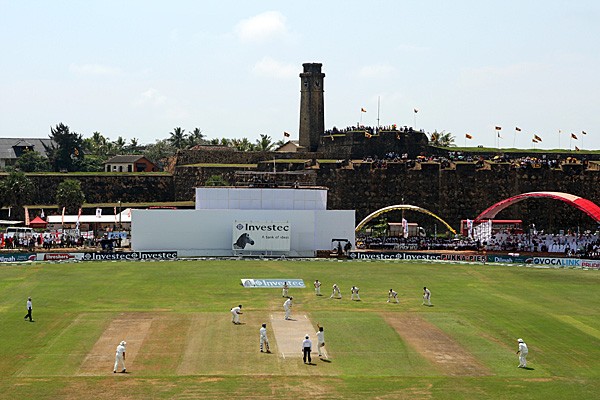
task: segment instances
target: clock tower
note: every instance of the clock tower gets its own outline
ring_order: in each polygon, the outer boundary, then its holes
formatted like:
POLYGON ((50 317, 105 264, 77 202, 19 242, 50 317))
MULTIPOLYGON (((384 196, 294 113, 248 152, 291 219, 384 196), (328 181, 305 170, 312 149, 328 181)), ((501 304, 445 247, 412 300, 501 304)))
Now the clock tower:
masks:
POLYGON ((320 137, 324 134, 324 90, 323 86, 325 74, 321 72, 322 63, 303 63, 304 72, 300 73, 301 85, 300 119, 299 136, 300 145, 310 152, 316 152, 320 141, 320 137))

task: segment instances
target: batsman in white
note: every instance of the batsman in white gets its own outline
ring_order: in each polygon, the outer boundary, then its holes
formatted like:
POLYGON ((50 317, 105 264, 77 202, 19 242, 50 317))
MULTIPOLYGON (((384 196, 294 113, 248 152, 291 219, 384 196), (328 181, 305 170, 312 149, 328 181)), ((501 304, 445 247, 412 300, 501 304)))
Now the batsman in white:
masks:
POLYGON ((117 346, 116 351, 115 362, 113 370, 113 373, 116 373, 119 366, 120 363, 122 367, 121 373, 125 373, 126 372, 125 361, 126 341, 121 341, 119 345, 117 346))
POLYGON ((516 353, 517 354, 519 355, 519 363, 518 367, 521 368, 526 368, 527 366, 527 362, 526 358, 528 353, 528 348, 523 339, 519 338, 518 341, 518 349, 516 353))
POLYGON ((283 304, 283 305, 285 312, 285 320, 289 320, 290 318, 292 303, 293 297, 289 297, 283 304))
POLYGON ((241 304, 236 307, 234 307, 231 309, 232 317, 232 322, 235 324, 240 324, 239 315, 243 314, 241 311, 242 306, 241 304))
POLYGON ((260 352, 263 352, 263 346, 266 350, 266 353, 270 353, 270 348, 269 341, 267 337, 267 330, 266 328, 267 324, 263 322, 262 326, 259 331, 260 337, 260 352))

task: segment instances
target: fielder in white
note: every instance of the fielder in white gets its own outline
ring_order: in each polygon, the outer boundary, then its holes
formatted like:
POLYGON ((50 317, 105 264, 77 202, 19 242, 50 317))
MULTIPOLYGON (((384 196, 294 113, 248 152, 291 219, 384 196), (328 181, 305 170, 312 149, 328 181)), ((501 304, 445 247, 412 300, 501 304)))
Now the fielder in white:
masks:
POLYGON ((285 311, 285 320, 289 320, 290 318, 292 303, 293 297, 289 297, 283 304, 283 307, 285 311))
POLYGON ((263 323, 261 328, 260 329, 259 334, 260 332, 260 352, 263 352, 263 345, 266 349, 266 353, 271 353, 270 350, 269 341, 267 337, 267 330, 266 328, 267 324, 263 323))
POLYGON ((352 286, 351 291, 351 300, 355 300, 359 301, 361 300, 359 294, 359 288, 355 286, 352 286))
POLYGON ((282 292, 282 297, 288 297, 288 292, 289 286, 287 282, 284 282, 282 292))
POLYGON ((321 296, 321 292, 320 290, 321 286, 321 282, 318 281, 320 280, 315 280, 314 284, 315 292, 316 296, 321 296))
POLYGON ((126 372, 125 361, 126 342, 125 341, 121 341, 119 345, 117 346, 116 351, 115 362, 114 366, 113 373, 116 373, 119 365, 120 364, 122 365, 122 369, 121 372, 124 373, 126 372))
POLYGON ((318 356, 321 357, 323 356, 322 349, 325 345, 324 334, 324 328, 317 323, 318 330, 316 333, 317 338, 317 342, 318 356))
POLYGON ((388 293, 388 298, 387 302, 389 303, 391 301, 395 301, 395 303, 399 303, 398 297, 398 293, 392 289, 390 289, 390 291, 388 293))
POLYGON ((331 294, 330 298, 342 298, 341 292, 337 284, 333 284, 332 289, 332 296, 331 294))
POLYGON ((519 338, 518 341, 518 349, 516 353, 517 354, 519 355, 519 363, 518 367, 521 368, 526 368, 527 366, 527 362, 526 358, 528 353, 528 348, 523 339, 519 338))
POLYGON ((231 309, 232 317, 232 322, 235 324, 240 324, 240 322, 239 315, 243 314, 241 311, 242 306, 241 304, 236 307, 234 307, 231 309))
POLYGON ((423 290, 424 290, 423 295, 423 301, 422 305, 426 305, 431 306, 431 293, 429 289, 426 288, 428 287, 424 287, 423 290))

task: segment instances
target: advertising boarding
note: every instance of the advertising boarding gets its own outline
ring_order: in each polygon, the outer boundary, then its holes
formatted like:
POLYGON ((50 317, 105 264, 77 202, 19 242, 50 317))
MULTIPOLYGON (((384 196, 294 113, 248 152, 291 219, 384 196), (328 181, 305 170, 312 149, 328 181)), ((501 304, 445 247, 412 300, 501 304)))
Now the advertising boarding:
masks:
POLYGON ((289 222, 255 221, 234 221, 232 231, 232 249, 235 251, 245 251, 249 252, 256 251, 282 251, 280 252, 290 251, 290 245, 291 231, 289 222))

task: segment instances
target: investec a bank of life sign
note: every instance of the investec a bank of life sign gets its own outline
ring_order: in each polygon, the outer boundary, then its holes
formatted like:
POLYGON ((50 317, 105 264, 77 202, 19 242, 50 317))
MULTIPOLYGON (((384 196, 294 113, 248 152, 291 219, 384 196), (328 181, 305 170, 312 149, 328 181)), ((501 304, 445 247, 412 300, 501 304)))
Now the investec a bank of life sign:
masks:
POLYGON ((290 226, 289 222, 242 221, 235 221, 233 225, 232 249, 239 251, 290 251, 290 226))

